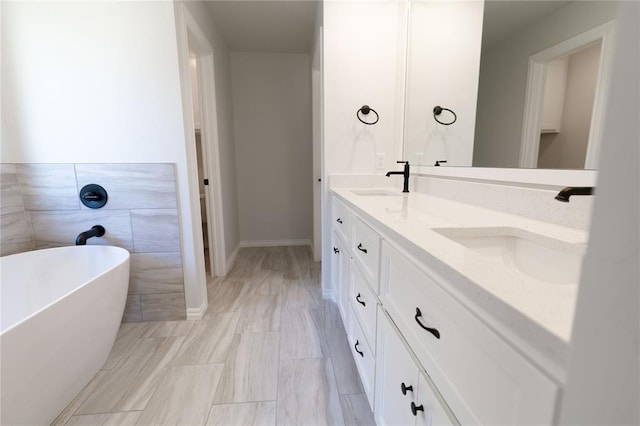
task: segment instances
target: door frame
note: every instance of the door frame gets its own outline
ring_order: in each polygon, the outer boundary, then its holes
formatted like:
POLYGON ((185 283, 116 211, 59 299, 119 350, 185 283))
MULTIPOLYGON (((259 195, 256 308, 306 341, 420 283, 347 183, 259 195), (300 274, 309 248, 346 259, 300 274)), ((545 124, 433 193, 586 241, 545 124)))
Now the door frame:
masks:
MULTIPOLYGON (((189 199, 192 215, 195 249, 195 253, 205 253, 202 235, 202 220, 200 210, 200 196, 193 106, 189 70, 189 52, 190 48, 196 56, 201 119, 201 137, 204 173, 210 184, 204 188, 205 194, 210 254, 211 275, 226 275, 227 269, 224 241, 223 208, 220 169, 220 161, 215 82, 214 50, 193 17, 183 4, 176 4, 177 26, 176 30, 182 93, 182 100, 189 187, 189 199)), ((203 256, 196 261, 198 271, 200 294, 200 306, 196 308, 187 306, 187 319, 200 319, 208 306, 206 287, 206 274, 203 256)), ((189 284, 185 283, 185 294, 189 284)))
POLYGON ((538 159, 542 113, 546 75, 546 63, 563 56, 574 53, 591 44, 601 40, 601 47, 600 60, 588 140, 587 154, 585 161, 585 169, 596 169, 600 149, 602 129, 607 98, 608 86, 613 49, 614 19, 548 48, 540 52, 530 56, 527 80, 527 88, 525 98, 519 168, 536 168, 538 159))

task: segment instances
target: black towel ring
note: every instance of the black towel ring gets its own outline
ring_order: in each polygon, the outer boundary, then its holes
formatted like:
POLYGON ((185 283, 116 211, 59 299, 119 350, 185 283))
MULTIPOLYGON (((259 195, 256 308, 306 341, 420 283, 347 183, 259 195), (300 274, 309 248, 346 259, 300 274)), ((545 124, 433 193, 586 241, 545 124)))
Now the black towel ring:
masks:
POLYGON ((363 105, 357 112, 356 115, 358 119, 358 120, 367 125, 372 125, 376 124, 379 120, 379 116, 378 113, 367 105, 363 105), (373 112, 376 116, 375 121, 371 122, 367 122, 363 120, 360 116, 361 111, 363 115, 367 115, 371 112, 373 112))
POLYGON ((449 125, 454 124, 457 119, 457 115, 450 109, 441 107, 442 106, 435 106, 433 110, 434 117, 435 121, 443 125, 449 125), (454 116, 453 121, 449 122, 443 122, 439 120, 438 120, 437 116, 441 114, 442 112, 443 111, 448 111, 454 116))

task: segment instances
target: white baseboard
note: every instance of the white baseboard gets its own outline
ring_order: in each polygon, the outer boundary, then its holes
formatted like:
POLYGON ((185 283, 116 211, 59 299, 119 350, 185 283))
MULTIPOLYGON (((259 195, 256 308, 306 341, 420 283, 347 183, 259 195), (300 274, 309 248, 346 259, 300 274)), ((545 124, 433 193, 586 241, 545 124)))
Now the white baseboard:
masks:
POLYGON ((234 251, 232 253, 227 260, 226 265, 226 272, 228 273, 232 268, 236 260, 236 258, 241 247, 241 244, 238 244, 234 251))
POLYGON ((286 246, 311 246, 311 239, 289 239, 287 240, 264 240, 242 241, 240 243, 240 247, 263 247, 286 246))
POLYGON ((208 307, 208 301, 205 299, 200 307, 196 308, 187 308, 186 312, 187 320, 198 320, 202 319, 208 307))

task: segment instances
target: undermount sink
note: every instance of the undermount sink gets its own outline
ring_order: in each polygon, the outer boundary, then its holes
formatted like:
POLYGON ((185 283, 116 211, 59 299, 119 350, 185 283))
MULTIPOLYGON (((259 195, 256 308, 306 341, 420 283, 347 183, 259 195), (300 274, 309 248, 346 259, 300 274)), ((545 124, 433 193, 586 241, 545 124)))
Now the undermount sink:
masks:
POLYGON ((356 190, 351 190, 351 192, 357 195, 362 196, 395 196, 400 197, 404 194, 400 190, 396 190, 396 193, 392 190, 380 189, 358 189, 356 190))
POLYGON ((539 281, 554 284, 578 284, 582 260, 586 245, 579 243, 570 243, 515 227, 479 227, 477 228, 437 228, 433 231, 467 248, 490 261, 539 281))

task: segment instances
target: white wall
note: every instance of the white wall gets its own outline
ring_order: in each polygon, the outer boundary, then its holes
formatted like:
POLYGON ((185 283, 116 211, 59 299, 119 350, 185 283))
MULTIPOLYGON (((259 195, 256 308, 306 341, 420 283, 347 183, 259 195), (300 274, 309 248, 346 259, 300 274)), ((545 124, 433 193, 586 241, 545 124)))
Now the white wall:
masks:
POLYGON ((598 178, 589 244, 583 265, 572 338, 571 357, 568 381, 564 394, 560 424, 636 425, 640 423, 640 221, 640 154, 639 150, 640 130, 638 123, 640 110, 640 2, 622 2, 617 20, 615 51, 608 105, 604 126, 598 178))
POLYGON ((54 2, 2 2, 2 141, 0 155, 3 162, 30 163, 78 163, 175 162, 182 237, 185 287, 187 308, 201 306, 200 294, 196 257, 193 228, 201 225, 193 223, 189 194, 174 10, 171 2, 54 2))
POLYGON ((243 244, 250 245, 280 242, 284 244, 288 242, 310 243, 313 235, 312 187, 313 183, 312 166, 311 60, 310 54, 258 53, 231 52, 233 110, 240 218, 240 237, 243 244))
MULTIPOLYGON (((408 53, 405 133, 404 137, 405 155, 411 163, 432 166, 436 160, 447 160, 447 166, 470 166, 472 162, 483 19, 484 1, 460 1, 450 2, 420 1, 412 0, 410 6, 409 49, 408 53), (453 110, 457 117, 456 122, 449 126, 436 123, 433 114, 433 108, 438 105, 453 110)), ((453 121, 453 115, 445 110, 438 118, 444 122, 453 121)))
MULTIPOLYGON (((384 173, 389 170, 402 170, 395 162, 401 159, 402 150, 405 52, 406 48, 406 20, 407 2, 403 0, 385 1, 347 1, 325 1, 323 7, 323 127, 324 131, 323 168, 326 179, 323 180, 324 195, 327 200, 328 175, 332 173, 384 173), (380 121, 371 127, 359 122, 356 117, 357 110, 366 103, 380 114, 380 121), (383 168, 376 168, 376 153, 385 153, 383 168)), ((327 212, 329 206, 325 203, 323 229, 323 259, 329 259, 330 237, 331 226, 327 212)), ((328 262, 323 262, 323 287, 326 295, 331 290, 328 262)))
POLYGON ((478 97, 473 165, 492 167, 519 167, 520 147, 527 79, 529 56, 610 20, 615 18, 618 1, 577 1, 570 3, 519 32, 510 36, 504 41, 482 51, 478 97))
POLYGON ((226 43, 219 32, 209 9, 203 1, 186 1, 182 2, 196 21, 206 37, 214 52, 215 82, 218 135, 220 166, 220 174, 222 190, 225 258, 228 262, 240 243, 238 202, 235 150, 233 123, 233 112, 231 90, 231 81, 230 58, 226 43))
POLYGON ((322 12, 323 2, 318 2, 316 19, 314 25, 314 37, 311 48, 312 66, 311 74, 312 84, 312 132, 313 182, 313 251, 314 261, 322 261, 322 219, 323 207, 322 180, 323 176, 322 167, 322 148, 323 128, 322 107, 323 103, 322 94, 323 57, 322 36, 322 12))

